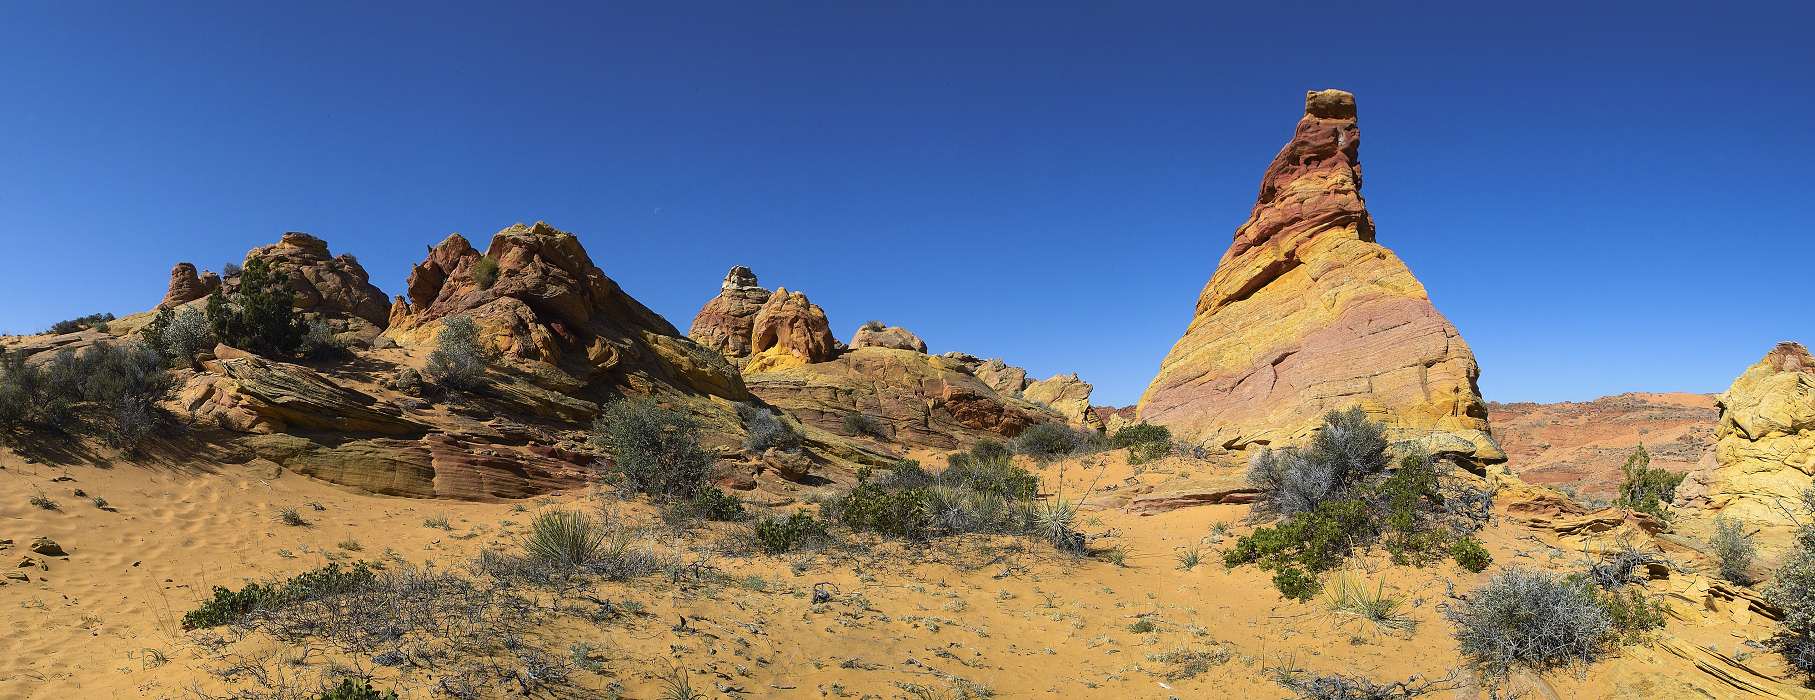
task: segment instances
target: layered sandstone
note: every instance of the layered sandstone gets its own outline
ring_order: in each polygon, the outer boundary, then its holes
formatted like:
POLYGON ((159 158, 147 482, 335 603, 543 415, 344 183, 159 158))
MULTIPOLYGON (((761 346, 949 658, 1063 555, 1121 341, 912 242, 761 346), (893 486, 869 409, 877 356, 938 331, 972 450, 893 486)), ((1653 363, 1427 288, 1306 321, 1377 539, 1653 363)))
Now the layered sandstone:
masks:
POLYGON ((1487 414, 1476 385, 1478 366, 1456 328, 1437 312, 1420 283, 1393 252, 1375 242, 1375 229, 1360 192, 1359 136, 1353 95, 1335 89, 1307 93, 1305 112, 1291 141, 1280 151, 1264 175, 1256 204, 1203 290, 1188 330, 1166 357, 1138 406, 1139 419, 1168 426, 1178 437, 1233 449, 1303 440, 1317 427, 1324 412, 1358 405, 1405 439, 1447 432, 1466 440, 1475 459, 1493 461, 1505 458, 1488 434, 1487 414))
POLYGON ((1075 372, 1068 375, 1059 375, 1027 384, 1022 393, 1023 399, 1050 407, 1066 418, 1068 422, 1090 428, 1100 430, 1105 426, 1097 413, 1091 409, 1090 398, 1093 389, 1092 385, 1081 380, 1075 372))
MULTIPOLYGON (((293 306, 306 312, 360 319, 381 330, 388 322, 388 307, 384 293, 369 281, 369 275, 352 255, 332 256, 326 241, 306 233, 287 232, 274 244, 254 249, 247 254, 246 261, 262 260, 287 280, 294 295, 293 306)), ((235 278, 225 281, 229 292, 236 285, 235 278)))
POLYGON ((722 283, 720 293, 706 303, 696 315, 688 334, 696 342, 727 357, 735 362, 752 354, 752 338, 756 317, 770 297, 770 291, 760 286, 756 276, 749 268, 739 265, 730 269, 722 283))
POLYGON ((852 337, 850 348, 877 347, 907 350, 922 353, 927 353, 927 345, 921 338, 907 329, 897 326, 886 326, 878 322, 869 322, 858 328, 852 337))
POLYGON ((530 226, 517 224, 496 233, 483 255, 457 233, 431 248, 426 259, 411 271, 406 297, 396 298, 388 313, 392 325, 386 335, 404 346, 429 347, 447 317, 462 315, 471 318, 479 328, 481 340, 504 357, 554 365, 580 379, 582 388, 573 392, 595 402, 620 394, 682 393, 745 400, 750 398, 736 370, 721 356, 698 345, 624 291, 595 265, 575 236, 540 222, 530 226))
POLYGON ((1024 400, 1001 395, 967 371, 960 361, 907 350, 870 347, 854 349, 826 362, 793 366, 747 375, 748 388, 765 402, 785 410, 806 424, 830 432, 842 432, 845 415, 854 413, 869 416, 881 423, 895 445, 947 449, 966 446, 984 438, 1010 438, 1032 424, 1064 420, 1055 411, 1024 400))
POLYGON ((1801 343, 1782 342, 1744 372, 1718 400, 1719 417, 1714 448, 1678 492, 1680 503, 1699 505, 1732 517, 1759 522, 1788 522, 1789 514, 1784 510, 1795 506, 1815 475, 1815 359, 1801 343))
POLYGON ((751 340, 752 361, 745 368, 746 374, 754 373, 831 360, 837 348, 837 342, 830 332, 828 320, 823 310, 808 299, 803 292, 791 292, 782 286, 773 292, 754 317, 751 340))

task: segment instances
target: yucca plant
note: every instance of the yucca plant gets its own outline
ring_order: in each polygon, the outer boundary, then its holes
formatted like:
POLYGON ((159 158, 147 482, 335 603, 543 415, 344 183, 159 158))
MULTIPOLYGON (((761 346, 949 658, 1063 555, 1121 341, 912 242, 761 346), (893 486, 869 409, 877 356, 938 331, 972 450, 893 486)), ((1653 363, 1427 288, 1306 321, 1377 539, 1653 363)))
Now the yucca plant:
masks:
POLYGON ((540 513, 532 520, 531 531, 524 543, 526 554, 531 560, 570 567, 582 566, 602 560, 607 552, 607 536, 603 525, 586 514, 575 511, 556 510, 540 513))

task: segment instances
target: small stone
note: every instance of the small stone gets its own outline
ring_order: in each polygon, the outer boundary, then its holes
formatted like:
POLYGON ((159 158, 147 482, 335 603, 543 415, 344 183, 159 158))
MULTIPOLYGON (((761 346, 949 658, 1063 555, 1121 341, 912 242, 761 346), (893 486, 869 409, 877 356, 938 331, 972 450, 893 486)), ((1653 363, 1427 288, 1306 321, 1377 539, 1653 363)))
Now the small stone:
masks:
POLYGON ((56 542, 47 537, 38 537, 33 540, 29 547, 30 551, 46 556, 68 556, 67 552, 56 542))
POLYGON ((5 578, 9 580, 23 582, 29 582, 30 578, 25 572, 10 572, 6 574, 5 578))
POLYGON ((25 556, 20 561, 17 568, 28 568, 37 566, 38 562, 33 557, 25 556))

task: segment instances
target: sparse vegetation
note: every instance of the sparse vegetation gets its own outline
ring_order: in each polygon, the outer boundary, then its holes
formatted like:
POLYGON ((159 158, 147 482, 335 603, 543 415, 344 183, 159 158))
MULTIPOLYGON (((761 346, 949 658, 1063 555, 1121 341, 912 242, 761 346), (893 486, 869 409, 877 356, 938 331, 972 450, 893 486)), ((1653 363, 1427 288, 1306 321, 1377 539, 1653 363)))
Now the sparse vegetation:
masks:
POLYGON ((530 532, 523 544, 525 556, 534 562, 564 568, 578 568, 603 559, 606 551, 606 532, 599 522, 587 515, 576 511, 555 510, 540 513, 532 519, 530 532))
POLYGON ((364 562, 348 567, 335 563, 297 575, 280 583, 251 583, 237 591, 218 586, 213 588, 213 597, 183 616, 182 624, 185 629, 198 629, 231 624, 260 609, 279 606, 322 595, 349 592, 373 583, 376 579, 376 572, 364 562))
POLYGON ((738 412, 747 434, 744 444, 745 449, 759 453, 769 449, 790 450, 797 450, 804 444, 804 437, 783 417, 765 408, 749 404, 738 404, 738 412))
POLYGON ((478 336, 477 326, 470 317, 462 315, 444 319, 436 337, 437 348, 430 353, 425 370, 426 378, 441 386, 461 390, 471 390, 483 384, 489 357, 478 336))
POLYGON ((1109 445, 1113 448, 1129 448, 1129 460, 1131 464, 1140 464, 1164 457, 1171 453, 1173 447, 1170 430, 1166 427, 1144 423, 1140 423, 1119 429, 1109 440, 1109 445))
POLYGON ((1630 456, 1622 467, 1623 479, 1615 505, 1669 519, 1668 505, 1674 498, 1675 491, 1687 474, 1650 467, 1650 457, 1646 449, 1641 444, 1630 456))
POLYGON ((765 552, 772 554, 781 554, 827 542, 829 534, 825 523, 803 509, 785 517, 776 516, 760 519, 753 524, 753 533, 756 544, 765 552))
POLYGON ((167 308, 159 311, 154 318, 141 329, 140 333, 146 343, 172 367, 189 367, 198 353, 212 348, 215 342, 206 314, 193 308, 179 310, 167 308))
POLYGON ((1193 569, 1201 563, 1202 555, 1202 548, 1197 546, 1193 546, 1179 550, 1176 555, 1179 570, 1188 571, 1193 569))
POLYGON ((744 520, 748 515, 741 500, 716 487, 705 487, 691 498, 672 502, 665 511, 665 517, 674 520, 706 520, 732 522, 744 520))
POLYGON ((1039 461, 1046 461, 1074 453, 1084 449, 1089 443, 1088 437, 1079 431, 1057 423, 1040 423, 1027 428, 1014 438, 1014 453, 1030 456, 1039 461))
MULTIPOLYGON (((1370 422, 1359 409, 1327 414, 1323 427, 1306 447, 1262 451, 1251 463, 1248 480, 1264 492, 1257 513, 1281 518, 1277 524, 1258 528, 1223 553, 1227 567, 1253 563, 1267 570, 1276 570, 1275 584, 1286 596, 1306 601, 1318 591, 1317 575, 1338 566, 1353 550, 1378 543, 1400 564, 1425 565, 1449 552, 1453 542, 1483 525, 1492 496, 1450 477, 1448 463, 1415 453, 1402 456, 1397 470, 1384 474, 1389 459, 1383 426, 1370 422)), ((1477 563, 1476 553, 1463 544, 1464 555, 1477 563)))
POLYGON ((54 334, 58 335, 72 333, 91 328, 95 328, 102 331, 108 331, 108 322, 115 320, 115 315, 103 312, 88 315, 57 322, 44 332, 48 334, 54 334))
POLYGON ((278 520, 285 525, 297 527, 304 527, 309 525, 306 519, 302 516, 298 510, 292 507, 283 507, 278 510, 278 520))
POLYGON ((208 298, 206 316, 214 336, 227 345, 270 357, 286 357, 296 354, 306 329, 296 318, 292 307, 293 293, 286 278, 262 258, 253 258, 247 262, 240 275, 237 290, 229 297, 223 289, 218 289, 208 298))
POLYGON ((100 343, 78 352, 68 349, 56 351, 46 361, 27 364, 24 354, 15 351, 0 356, 0 440, 17 428, 97 434, 111 445, 132 451, 154 430, 160 414, 156 404, 168 394, 173 382, 161 358, 146 345, 137 341, 100 343))
POLYGON ((1275 682, 1295 695, 1298 700, 1407 700, 1458 688, 1454 675, 1434 679, 1426 679, 1415 675, 1405 680, 1382 684, 1366 678, 1336 674, 1315 673, 1295 668, 1272 669, 1275 682))
POLYGON ((1583 578, 1567 578, 1529 569, 1515 568, 1501 571, 1446 614, 1454 624, 1460 651, 1490 677, 1502 677, 1514 667, 1524 666, 1543 670, 1571 664, 1593 662, 1605 651, 1615 631, 1613 619, 1597 597, 1593 586, 1583 578))
POLYGON ((845 413, 843 423, 846 432, 854 436, 868 436, 884 440, 888 439, 888 431, 881 421, 869 415, 857 412, 845 413))
POLYGON ((316 360, 339 360, 350 356, 346 342, 340 339, 328 323, 319 319, 310 319, 304 325, 304 330, 297 350, 305 357, 316 360))
POLYGON ((1334 613, 1351 617, 1366 622, 1383 631, 1408 634, 1415 629, 1416 623, 1405 611, 1405 602, 1403 597, 1386 592, 1383 582, 1379 582, 1371 590, 1357 574, 1334 575, 1326 600, 1326 606, 1334 613))
POLYGON ((479 290, 486 290, 493 286, 497 280, 499 272, 499 265, 496 259, 486 256, 482 256, 474 264, 471 270, 472 277, 479 290))
POLYGON ((1449 552, 1458 565, 1469 571, 1477 573, 1485 570, 1492 560, 1491 556, 1482 544, 1477 540, 1471 537, 1461 537, 1451 543, 1449 552))
POLYGON ((691 498, 705 488, 712 458, 699 444, 699 424, 688 414, 663 407, 651 397, 624 398, 609 404, 594 424, 590 441, 613 456, 613 468, 623 476, 631 487, 661 501, 691 498))
POLYGON ((1753 536, 1740 521, 1720 515, 1714 522, 1714 533, 1708 542, 1718 565, 1718 572, 1721 578, 1742 585, 1749 585, 1754 582, 1750 570, 1757 553, 1753 536))
POLYGON ((1785 555, 1764 591, 1766 601, 1781 610, 1783 615, 1769 644, 1771 648, 1781 654, 1789 665, 1805 674, 1805 683, 1815 688, 1815 523, 1810 522, 1809 515, 1815 515, 1815 488, 1803 492, 1793 548, 1785 555))
POLYGON ((318 700, 395 700, 399 697, 395 691, 380 692, 372 687, 368 681, 349 679, 343 679, 339 685, 319 696, 318 700))

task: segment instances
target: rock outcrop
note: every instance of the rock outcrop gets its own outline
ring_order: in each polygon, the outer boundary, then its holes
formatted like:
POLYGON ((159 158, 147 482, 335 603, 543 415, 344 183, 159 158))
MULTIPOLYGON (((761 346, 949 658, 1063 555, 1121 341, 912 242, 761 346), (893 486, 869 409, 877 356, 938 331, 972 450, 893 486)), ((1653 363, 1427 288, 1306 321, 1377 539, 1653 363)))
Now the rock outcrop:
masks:
POLYGON ((1538 403, 1487 403, 1495 440, 1508 454, 1507 466, 1526 482, 1566 489, 1579 497, 1614 501, 1623 478, 1622 465, 1641 443, 1650 455, 1652 468, 1688 473, 1712 447, 1718 419, 1715 397, 1704 394, 1672 393, 1629 393, 1582 402, 1538 403))
POLYGON ((1075 372, 1068 375, 1060 375, 1027 384, 1021 393, 1026 400, 1050 407, 1066 418, 1068 422, 1085 427, 1100 430, 1105 426, 1097 414, 1091 407, 1090 396, 1093 389, 1092 385, 1081 380, 1075 372))
POLYGON ((746 375, 751 392, 807 424, 832 433, 842 433, 845 415, 855 413, 869 416, 882 423, 896 445, 948 449, 969 445, 981 439, 1012 437, 1031 424, 1064 420, 1055 411, 1017 398, 1002 396, 967 371, 961 362, 945 357, 897 349, 871 347, 854 349, 826 362, 799 365, 746 375))
POLYGON ((785 287, 776 289, 759 310, 753 321, 751 344, 753 359, 745 368, 746 374, 827 361, 833 357, 837 344, 829 329, 827 317, 821 308, 811 303, 803 293, 788 291, 785 287))
POLYGON ((1505 457, 1489 436, 1485 408, 1476 385, 1478 365, 1455 327, 1436 311, 1422 286, 1396 254, 1375 242, 1375 229, 1360 193, 1359 137, 1353 96, 1339 90, 1308 92, 1305 109, 1294 136, 1266 170, 1256 204, 1202 292, 1188 330, 1168 354, 1138 406, 1139 419, 1167 426, 1180 438, 1232 449, 1297 441, 1310 435, 1326 411, 1359 406, 1406 438, 1434 432, 1452 433, 1471 442, 1475 459, 1497 462, 1505 457))
POLYGON ((878 322, 869 322, 858 328, 853 335, 850 348, 855 349, 865 347, 878 347, 905 350, 922 353, 927 353, 927 345, 921 338, 904 328, 897 326, 885 326, 878 322))
POLYGON ((1699 505, 1732 517, 1759 522, 1787 523, 1789 516, 1782 508, 1793 508, 1815 475, 1815 359, 1804 346, 1793 342, 1778 343, 1762 360, 1748 368, 1718 400, 1719 415, 1715 446, 1677 492, 1679 503, 1699 505))
POLYGON ((217 359, 204 362, 205 371, 186 383, 174 401, 175 408, 193 423, 217 426, 234 432, 267 433, 290 431, 393 435, 420 434, 429 427, 404 417, 401 411, 384 409, 371 396, 338 385, 307 367, 264 359, 239 351, 231 351, 222 347, 215 349, 217 359))
MULTIPOLYGON (((388 306, 385 294, 370 282, 368 274, 352 255, 331 256, 326 241, 306 233, 286 232, 278 243, 254 249, 247 254, 246 261, 262 260, 288 279, 294 296, 293 306, 300 310, 333 316, 338 315, 360 319, 381 330, 388 322, 388 306)), ((235 279, 225 281, 230 292, 235 285, 235 279)))
POLYGON ((388 313, 392 325, 385 335, 403 346, 431 346, 443 320, 456 314, 470 317, 478 327, 481 340, 507 358, 549 364, 583 380, 582 397, 598 401, 620 394, 678 393, 716 396, 736 401, 750 398, 737 372, 722 356, 698 345, 624 291, 595 265, 575 236, 540 222, 530 226, 517 224, 496 233, 483 256, 457 233, 430 249, 426 259, 411 271, 406 296, 394 301, 388 313))
POLYGON ((220 287, 221 280, 214 272, 198 275, 196 266, 188 262, 179 262, 171 270, 167 293, 157 306, 158 309, 172 308, 207 296, 220 287))
POLYGON ((708 301, 695 316, 688 335, 696 342, 736 362, 752 354, 752 338, 756 317, 771 296, 770 290, 760 286, 754 273, 745 266, 733 266, 722 281, 720 294, 708 301))

